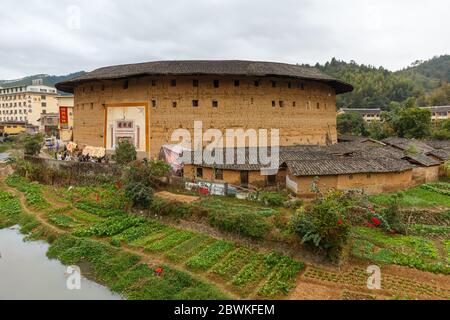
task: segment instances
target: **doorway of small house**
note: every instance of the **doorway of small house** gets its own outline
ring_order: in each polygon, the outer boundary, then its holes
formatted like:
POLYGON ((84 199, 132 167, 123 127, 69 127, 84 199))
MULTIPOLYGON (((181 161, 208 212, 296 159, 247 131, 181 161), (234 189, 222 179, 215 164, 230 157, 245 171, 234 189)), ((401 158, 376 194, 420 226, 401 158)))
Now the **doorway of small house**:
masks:
POLYGON ((249 183, 249 172, 247 171, 241 171, 240 176, 241 182, 241 186, 244 187, 248 187, 249 183))

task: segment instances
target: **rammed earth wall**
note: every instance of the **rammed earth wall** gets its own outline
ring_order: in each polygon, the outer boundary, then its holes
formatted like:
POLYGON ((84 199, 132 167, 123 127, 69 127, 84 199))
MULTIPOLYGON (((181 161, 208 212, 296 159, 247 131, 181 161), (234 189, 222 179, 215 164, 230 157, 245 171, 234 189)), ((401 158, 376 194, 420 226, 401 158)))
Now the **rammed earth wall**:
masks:
POLYGON ((151 157, 157 156, 163 144, 170 143, 173 131, 182 128, 190 130, 193 136, 194 121, 202 121, 204 130, 211 128, 223 130, 239 128, 246 129, 280 129, 280 145, 337 143, 336 122, 336 94, 334 89, 326 84, 308 80, 264 77, 260 78, 247 77, 207 76, 168 76, 133 78, 126 80, 109 80, 87 83, 75 87, 74 130, 74 140, 77 144, 105 147, 105 112, 107 106, 148 105, 148 151, 151 157), (214 87, 214 80, 219 80, 219 88, 214 87), (198 88, 193 85, 193 80, 198 80, 198 88), (193 100, 198 101, 198 107, 193 107, 193 100), (260 81, 259 86, 255 86, 255 81, 260 81), (239 86, 235 85, 235 80, 239 80, 239 86), (176 87, 171 81, 176 79, 176 87), (217 105, 213 107, 213 101, 217 101, 217 105))

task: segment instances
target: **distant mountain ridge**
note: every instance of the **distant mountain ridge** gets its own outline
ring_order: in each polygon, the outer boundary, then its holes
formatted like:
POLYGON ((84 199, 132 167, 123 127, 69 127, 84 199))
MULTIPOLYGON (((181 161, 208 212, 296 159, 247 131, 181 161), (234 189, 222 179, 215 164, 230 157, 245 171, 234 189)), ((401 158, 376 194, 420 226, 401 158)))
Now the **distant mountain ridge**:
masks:
POLYGON ((399 71, 393 72, 381 67, 359 64, 354 61, 347 62, 338 60, 334 58, 331 61, 324 64, 316 64, 315 67, 325 73, 347 82, 353 85, 355 89, 352 93, 343 94, 337 97, 337 104, 338 108, 344 107, 351 108, 375 108, 388 109, 391 102, 402 102, 411 97, 415 97, 419 106, 450 104, 450 55, 437 56, 427 61, 417 61, 410 66, 399 71))
POLYGON ((19 86, 31 85, 33 80, 39 79, 43 79, 43 84, 54 87, 56 83, 63 81, 69 80, 82 75, 86 73, 85 71, 78 71, 80 72, 71 73, 67 75, 56 76, 56 75, 41 74, 29 76, 20 79, 10 80, 0 80, 0 86, 5 88, 19 86))

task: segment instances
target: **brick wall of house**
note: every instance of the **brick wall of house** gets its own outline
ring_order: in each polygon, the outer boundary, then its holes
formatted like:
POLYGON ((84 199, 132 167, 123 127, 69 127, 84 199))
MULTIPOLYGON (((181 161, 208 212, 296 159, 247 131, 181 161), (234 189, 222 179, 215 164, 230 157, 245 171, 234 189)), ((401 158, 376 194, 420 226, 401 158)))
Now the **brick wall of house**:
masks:
MULTIPOLYGON (((321 176, 317 182, 319 187, 322 191, 335 190, 362 189, 369 194, 377 194, 385 192, 392 192, 405 189, 412 186, 412 171, 410 170, 398 173, 383 173, 365 174, 361 173, 350 175, 321 176)), ((294 177, 290 174, 290 179, 296 182, 298 186, 298 194, 304 196, 311 196, 315 194, 310 189, 315 177, 294 177)))
POLYGON ((440 165, 436 165, 438 166, 424 167, 417 167, 412 170, 412 178, 415 184, 420 184, 432 182, 439 180, 440 172, 440 165))

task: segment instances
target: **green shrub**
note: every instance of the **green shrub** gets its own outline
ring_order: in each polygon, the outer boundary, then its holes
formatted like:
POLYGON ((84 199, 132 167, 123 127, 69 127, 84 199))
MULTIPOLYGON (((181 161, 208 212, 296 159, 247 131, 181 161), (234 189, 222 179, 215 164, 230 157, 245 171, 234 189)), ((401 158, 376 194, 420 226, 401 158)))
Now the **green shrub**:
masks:
POLYGON ((209 223, 213 226, 223 231, 239 234, 253 238, 258 239, 262 239, 269 233, 271 229, 271 225, 260 215, 256 213, 228 212, 214 211, 209 214, 209 223))
POLYGON ((388 201, 388 206, 382 210, 381 214, 389 225, 388 232, 389 229, 394 230, 400 233, 406 233, 406 225, 402 221, 400 213, 400 203, 402 196, 401 194, 393 194, 388 201))
POLYGON ((120 142, 115 151, 113 158, 119 165, 126 165, 136 160, 137 156, 137 153, 135 147, 129 141, 125 140, 125 141, 120 142))
POLYGON ((259 201, 261 201, 264 205, 269 206, 279 207, 283 206, 283 205, 286 200, 286 196, 280 193, 276 192, 262 192, 259 197, 259 201))
POLYGON ((153 199, 154 191, 150 186, 145 185, 141 182, 131 182, 126 185, 125 189, 125 193, 126 197, 132 201, 134 207, 143 208, 145 209, 149 207, 153 199))
POLYGON ((157 161, 153 161, 151 162, 135 162, 126 170, 125 177, 125 192, 127 197, 132 201, 134 206, 145 209, 149 208, 154 199, 154 189, 158 187, 161 183, 160 179, 169 172, 169 166, 163 162, 157 161))
POLYGON ((313 245, 326 251, 327 255, 331 260, 336 262, 339 260, 341 253, 349 238, 351 226, 345 216, 345 209, 340 201, 340 193, 330 193, 328 196, 318 199, 314 205, 308 210, 301 209, 293 218, 293 226, 295 231, 301 238, 303 243, 308 243, 313 245))
POLYGON ((39 154, 42 147, 42 137, 41 135, 37 135, 35 136, 27 136, 25 140, 24 149, 24 151, 26 155, 35 156, 39 154))
POLYGON ((192 210, 190 206, 186 204, 181 203, 174 201, 169 201, 161 198, 155 197, 152 202, 150 206, 150 210, 153 214, 161 216, 172 216, 170 217, 180 218, 189 214, 192 210))

